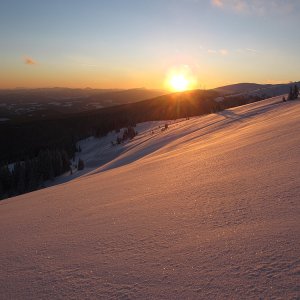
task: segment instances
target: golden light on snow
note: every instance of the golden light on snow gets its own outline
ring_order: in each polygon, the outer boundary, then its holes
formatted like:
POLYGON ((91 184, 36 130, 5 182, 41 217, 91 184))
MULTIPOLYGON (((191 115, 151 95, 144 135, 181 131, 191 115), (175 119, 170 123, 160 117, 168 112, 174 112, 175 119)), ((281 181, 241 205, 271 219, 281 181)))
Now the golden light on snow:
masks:
POLYGON ((166 83, 167 89, 172 90, 170 91, 180 92, 195 88, 196 84, 196 80, 192 73, 191 69, 186 65, 183 66, 175 67, 169 70, 166 77, 166 83))

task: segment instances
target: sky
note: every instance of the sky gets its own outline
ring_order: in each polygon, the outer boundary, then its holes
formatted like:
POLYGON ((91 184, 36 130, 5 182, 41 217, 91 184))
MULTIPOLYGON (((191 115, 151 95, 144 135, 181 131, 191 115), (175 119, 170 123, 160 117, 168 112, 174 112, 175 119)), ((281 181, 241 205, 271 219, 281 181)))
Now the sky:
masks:
POLYGON ((238 82, 276 83, 300 80, 300 61, 299 57, 300 43, 300 0, 107 0, 25 0, 0 0, 0 88, 24 87, 28 88, 47 87, 136 88, 140 87, 165 89, 169 74, 182 73, 189 77, 194 88, 210 88, 238 82))

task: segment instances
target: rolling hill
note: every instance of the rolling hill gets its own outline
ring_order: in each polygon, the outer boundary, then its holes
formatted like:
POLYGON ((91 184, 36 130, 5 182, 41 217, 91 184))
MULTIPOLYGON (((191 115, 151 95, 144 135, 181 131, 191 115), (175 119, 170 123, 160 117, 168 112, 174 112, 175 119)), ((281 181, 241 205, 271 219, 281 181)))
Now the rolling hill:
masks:
POLYGON ((299 207, 300 109, 299 100, 282 103, 278 97, 171 124, 166 131, 144 132, 139 139, 133 139, 119 156, 88 174, 70 182, 6 200, 0 202, 0 225, 1 247, 0 293, 3 299, 61 298, 140 299, 246 299, 270 298, 299 299, 299 234, 299 207))

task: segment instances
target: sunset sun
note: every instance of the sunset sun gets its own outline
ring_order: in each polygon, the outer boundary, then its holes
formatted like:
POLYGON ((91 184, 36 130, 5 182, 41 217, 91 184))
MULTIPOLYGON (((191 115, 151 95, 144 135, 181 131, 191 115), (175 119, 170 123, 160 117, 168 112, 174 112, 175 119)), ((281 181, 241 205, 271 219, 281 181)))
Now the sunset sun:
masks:
POLYGON ((187 90, 189 85, 189 80, 182 74, 171 75, 169 82, 170 86, 174 91, 178 91, 178 92, 187 90))
POLYGON ((182 92, 188 90, 194 89, 197 85, 197 81, 195 71, 192 67, 186 64, 181 64, 183 65, 176 65, 169 68, 166 73, 165 80, 165 88, 173 92, 182 92))

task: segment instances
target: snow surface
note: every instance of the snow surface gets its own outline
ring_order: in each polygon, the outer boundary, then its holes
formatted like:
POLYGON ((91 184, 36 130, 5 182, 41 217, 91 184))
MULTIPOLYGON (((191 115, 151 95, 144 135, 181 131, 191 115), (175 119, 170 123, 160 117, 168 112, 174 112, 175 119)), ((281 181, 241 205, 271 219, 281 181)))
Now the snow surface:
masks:
POLYGON ((127 149, 114 159, 89 173, 63 184, 6 200, 0 202, 0 232, 1 240, 0 263, 0 299, 58 299, 62 298, 87 299, 299 299, 300 247, 299 201, 300 197, 300 105, 299 101, 281 102, 281 96, 210 115, 171 124, 168 130, 140 135, 126 145, 127 149))
POLYGON ((51 181, 47 181, 44 185, 48 187, 66 182, 90 172, 103 165, 111 161, 123 153, 133 148, 149 139, 162 133, 162 129, 166 123, 173 126, 176 124, 181 122, 186 119, 176 119, 178 120, 156 121, 144 122, 136 125, 135 129, 139 134, 132 140, 128 140, 119 145, 116 142, 117 138, 122 136, 125 128, 122 128, 119 133, 111 132, 104 137, 99 138, 92 136, 77 143, 77 146, 81 148, 82 152, 76 152, 74 161, 71 161, 72 166, 72 175, 69 171, 51 181), (76 167, 80 158, 84 161, 85 169, 78 171, 76 167), (114 146, 111 145, 113 141, 114 146))

